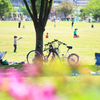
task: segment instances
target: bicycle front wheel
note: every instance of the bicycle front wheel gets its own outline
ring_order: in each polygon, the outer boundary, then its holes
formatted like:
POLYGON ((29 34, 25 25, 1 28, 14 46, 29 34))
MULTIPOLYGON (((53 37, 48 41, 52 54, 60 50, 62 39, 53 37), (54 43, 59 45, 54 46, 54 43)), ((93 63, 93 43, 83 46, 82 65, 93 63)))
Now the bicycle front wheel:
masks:
POLYGON ((73 53, 69 55, 68 58, 68 62, 71 66, 75 66, 79 61, 79 56, 77 54, 73 53))
POLYGON ((37 51, 35 50, 30 51, 27 55, 27 60, 28 64, 32 65, 34 63, 38 66, 40 66, 42 63, 42 58, 41 54, 37 51))

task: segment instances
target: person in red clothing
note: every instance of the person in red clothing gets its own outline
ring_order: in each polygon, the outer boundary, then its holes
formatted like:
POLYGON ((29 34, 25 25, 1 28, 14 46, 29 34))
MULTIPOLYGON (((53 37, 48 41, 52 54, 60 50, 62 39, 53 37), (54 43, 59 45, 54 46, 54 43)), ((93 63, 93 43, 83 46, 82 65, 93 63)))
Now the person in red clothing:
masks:
POLYGON ((45 37, 48 38, 49 38, 48 33, 47 33, 45 37))

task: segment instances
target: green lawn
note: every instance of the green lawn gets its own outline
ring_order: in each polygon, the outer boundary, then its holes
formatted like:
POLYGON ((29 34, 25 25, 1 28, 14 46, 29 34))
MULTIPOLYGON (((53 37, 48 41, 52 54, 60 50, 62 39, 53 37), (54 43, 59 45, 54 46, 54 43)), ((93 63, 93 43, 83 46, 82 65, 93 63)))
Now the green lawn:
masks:
MULTIPOLYGON (((100 27, 99 29, 100 23, 94 23, 94 27, 95 28, 91 29, 91 23, 75 22, 74 27, 72 30, 71 27, 71 22, 67 22, 65 21, 63 22, 57 21, 56 26, 56 28, 54 28, 54 23, 50 21, 48 21, 45 32, 44 33, 44 44, 55 39, 58 39, 63 42, 67 43, 67 45, 72 46, 73 46, 73 49, 69 51, 72 52, 73 52, 78 54, 80 58, 80 62, 83 63, 90 64, 94 64, 95 62, 95 60, 93 60, 95 52, 100 52, 100 43, 99 45, 100 39, 100 27), (73 32, 75 28, 79 28, 78 29, 78 35, 81 37, 77 38, 73 38, 73 32), (48 31, 49 35, 49 38, 47 39, 46 40, 45 35, 48 31)), ((7 53, 5 57, 4 58, 11 61, 15 61, 19 62, 20 61, 24 61, 26 60, 26 56, 29 51, 33 49, 35 49, 35 41, 36 43, 35 36, 35 32, 34 27, 32 21, 22 22, 22 25, 20 29, 18 27, 18 22, 16 21, 1 21, 0 24, 0 45, 1 49, 0 52, 7 51, 7 53), (23 38, 23 39, 18 41, 18 46, 17 53, 13 53, 13 39, 14 35, 17 35, 18 37, 22 36, 23 38), (25 29, 22 28, 23 25, 25 25, 25 29)), ((66 52, 66 47, 62 46, 61 51, 62 52, 66 52)))
MULTIPOLYGON (((69 45, 73 45, 73 49, 69 51, 72 52, 73 52, 78 54, 80 58, 80 63, 91 66, 95 64, 94 56, 95 52, 100 52, 99 45, 100 47, 99 41, 100 43, 100 30, 99 26, 100 23, 94 23, 94 28, 92 29, 90 28, 91 24, 92 23, 75 22, 74 27, 72 30, 71 27, 71 22, 62 22, 58 21, 57 24, 56 28, 54 28, 54 23, 49 21, 48 21, 45 32, 44 33, 44 44, 55 39, 59 39, 60 41, 64 42, 69 45), (81 37, 77 38, 73 38, 73 32, 75 28, 79 28, 78 29, 78 35, 81 37), (47 39, 46 40, 45 36, 48 31, 49 35, 49 38, 47 39)), ((0 45, 1 49, 0 52, 8 51, 5 57, 4 58, 11 61, 18 61, 16 62, 24 61, 26 60, 26 56, 29 51, 33 49, 35 49, 35 32, 34 27, 32 22, 22 22, 22 25, 20 29, 18 27, 18 23, 16 20, 15 22, 11 21, 1 21, 0 24, 0 45), (18 41, 18 46, 17 53, 13 53, 13 39, 14 35, 16 35, 19 37, 23 37, 23 39, 18 41), (25 25, 25 29, 22 28, 23 25, 25 25)), ((58 94, 64 99, 61 100, 93 100, 96 98, 100 99, 99 94, 100 90, 99 89, 100 85, 99 84, 99 76, 81 76, 81 75, 77 77, 76 76, 70 77, 72 76, 60 77, 40 77, 40 79, 35 83, 42 82, 49 82, 52 80, 58 90, 58 94)), ((12 100, 5 92, 1 92, 0 90, 0 100, 12 100)), ((61 48, 61 52, 65 52, 66 50, 66 48, 62 46, 61 48)), ((59 70, 59 73, 65 69, 61 68, 63 69, 59 70)), ((55 69, 54 69, 50 72, 55 72, 55 69)), ((47 71, 46 73, 51 73, 47 71)))

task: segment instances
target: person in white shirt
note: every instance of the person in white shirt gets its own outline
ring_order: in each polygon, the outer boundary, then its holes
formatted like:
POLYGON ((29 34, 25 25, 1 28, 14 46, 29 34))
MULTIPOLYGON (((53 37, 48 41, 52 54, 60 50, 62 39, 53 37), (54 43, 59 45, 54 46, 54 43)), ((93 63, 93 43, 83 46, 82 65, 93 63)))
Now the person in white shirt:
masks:
POLYGON ((18 22, 18 28, 20 28, 21 24, 21 19, 19 17, 18 22))
POLYGON ((17 49, 17 40, 19 40, 21 38, 17 39, 17 36, 14 36, 14 52, 18 52, 16 51, 17 49))

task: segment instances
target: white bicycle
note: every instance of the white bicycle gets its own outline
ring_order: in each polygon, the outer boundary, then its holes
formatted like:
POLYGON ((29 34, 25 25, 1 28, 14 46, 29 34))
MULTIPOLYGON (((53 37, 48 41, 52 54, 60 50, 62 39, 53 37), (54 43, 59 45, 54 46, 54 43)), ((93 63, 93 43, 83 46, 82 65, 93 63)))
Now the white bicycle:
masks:
POLYGON ((72 46, 67 46, 67 44, 62 42, 55 39, 56 42, 57 40, 58 44, 58 48, 55 48, 55 52, 56 50, 54 59, 56 62, 56 59, 58 59, 62 61, 63 62, 69 61, 67 62, 72 66, 78 65, 77 64, 79 61, 79 56, 75 53, 71 53, 70 55, 69 50, 73 48, 72 46), (67 50, 65 54, 61 54, 59 53, 59 49, 61 44, 66 46, 67 48, 67 50))

